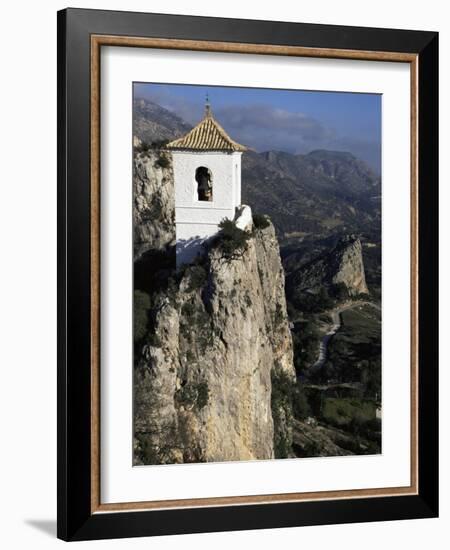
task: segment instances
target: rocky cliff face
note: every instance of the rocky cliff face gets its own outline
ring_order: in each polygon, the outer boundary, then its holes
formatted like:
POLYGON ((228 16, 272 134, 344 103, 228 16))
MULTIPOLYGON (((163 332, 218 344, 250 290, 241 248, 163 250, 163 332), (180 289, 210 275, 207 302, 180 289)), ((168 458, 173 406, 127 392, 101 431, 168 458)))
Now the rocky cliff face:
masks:
POLYGON ((284 277, 274 227, 270 224, 263 229, 256 229, 239 254, 225 255, 219 243, 213 246, 204 262, 190 267, 169 282, 167 288, 153 297, 151 311, 152 329, 143 342, 135 368, 135 463, 161 463, 269 459, 274 457, 274 441, 281 439, 289 443, 292 437, 289 414, 279 403, 273 416, 272 379, 281 377, 294 385, 295 377, 291 336, 288 323, 284 290, 284 277))
POLYGON ((368 294, 368 289, 366 283, 362 251, 362 247, 360 239, 350 235, 349 237, 341 239, 337 246, 331 254, 331 261, 329 267, 329 273, 331 277, 331 284, 335 285, 344 284, 350 296, 354 296, 360 294, 368 294))
POLYGON ((333 249, 312 260, 291 274, 288 278, 288 284, 290 288, 294 288, 299 292, 315 292, 323 288, 344 287, 349 296, 368 293, 368 289, 366 284, 361 242, 356 236, 350 235, 341 238, 333 249))
POLYGON ((148 250, 163 250, 175 243, 175 212, 173 178, 173 169, 169 153, 152 150, 138 151, 141 144, 140 140, 135 138, 135 147, 133 181, 133 232, 134 252, 135 260, 148 250))

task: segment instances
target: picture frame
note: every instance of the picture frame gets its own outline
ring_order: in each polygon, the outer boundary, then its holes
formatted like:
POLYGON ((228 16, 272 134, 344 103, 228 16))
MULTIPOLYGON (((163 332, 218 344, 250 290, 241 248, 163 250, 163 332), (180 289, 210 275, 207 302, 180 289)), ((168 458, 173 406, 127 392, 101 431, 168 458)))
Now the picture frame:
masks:
POLYGON ((80 540, 345 523, 436 517, 438 513, 438 284, 438 34, 433 32, 353 27, 78 9, 58 11, 58 537, 64 540, 80 540), (411 72, 410 146, 411 156, 411 389, 411 484, 407 487, 273 494, 199 499, 126 502, 109 505, 101 502, 100 380, 100 221, 101 217, 100 170, 100 51, 105 46, 161 49, 171 51, 192 51, 316 58, 382 61, 408 64, 411 72))

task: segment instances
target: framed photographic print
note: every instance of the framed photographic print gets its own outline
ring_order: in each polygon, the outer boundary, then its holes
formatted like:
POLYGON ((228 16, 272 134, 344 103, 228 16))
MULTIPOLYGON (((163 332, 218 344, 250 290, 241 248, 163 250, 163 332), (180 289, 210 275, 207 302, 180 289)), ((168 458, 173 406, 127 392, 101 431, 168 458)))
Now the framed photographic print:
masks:
POLYGON ((58 537, 74 540, 432 517, 438 515, 437 269, 438 33, 137 13, 68 9, 58 13, 58 204, 59 210, 58 537))

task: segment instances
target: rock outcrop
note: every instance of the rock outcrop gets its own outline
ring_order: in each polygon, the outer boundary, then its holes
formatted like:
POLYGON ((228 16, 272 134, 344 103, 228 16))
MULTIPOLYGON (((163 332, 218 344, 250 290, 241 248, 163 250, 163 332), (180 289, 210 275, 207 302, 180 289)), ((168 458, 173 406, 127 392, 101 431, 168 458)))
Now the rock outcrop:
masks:
POLYGON ((345 285, 349 295, 368 294, 368 289, 366 284, 361 242, 360 239, 354 236, 341 239, 331 255, 331 260, 329 270, 331 277, 331 284, 336 285, 341 284, 345 285))
POLYGON ((141 141, 135 137, 134 171, 133 176, 133 228, 134 258, 138 260, 147 250, 163 250, 175 243, 175 213, 173 175, 173 171, 170 153, 152 149, 140 151, 141 141))
POLYGON ((333 249, 322 254, 292 273, 289 277, 287 283, 291 288, 295 288, 297 292, 309 292, 314 293, 323 288, 335 289, 343 286, 350 297, 369 293, 366 283, 361 243, 359 238, 353 235, 349 235, 341 238, 333 249))
POLYGON ((278 376, 295 385, 292 344, 286 309, 283 269, 281 263, 278 244, 272 223, 263 229, 254 229, 244 248, 231 256, 224 253, 219 241, 213 246, 202 263, 188 267, 168 282, 167 289, 152 297, 151 328, 139 349, 134 378, 135 416, 135 464, 266 459, 274 458, 274 442, 281 438, 289 443, 292 439, 289 412, 276 411, 275 427, 272 411, 272 380, 278 376))

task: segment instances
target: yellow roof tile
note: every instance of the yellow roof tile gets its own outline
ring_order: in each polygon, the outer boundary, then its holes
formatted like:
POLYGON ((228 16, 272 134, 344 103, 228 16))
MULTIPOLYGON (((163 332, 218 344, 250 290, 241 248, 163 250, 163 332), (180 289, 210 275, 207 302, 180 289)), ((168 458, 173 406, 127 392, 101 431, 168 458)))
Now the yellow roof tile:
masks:
POLYGON ((188 132, 185 136, 168 143, 166 147, 169 149, 184 150, 211 151, 245 151, 247 148, 231 139, 227 133, 213 117, 209 106, 207 106, 205 116, 192 130, 188 132))

